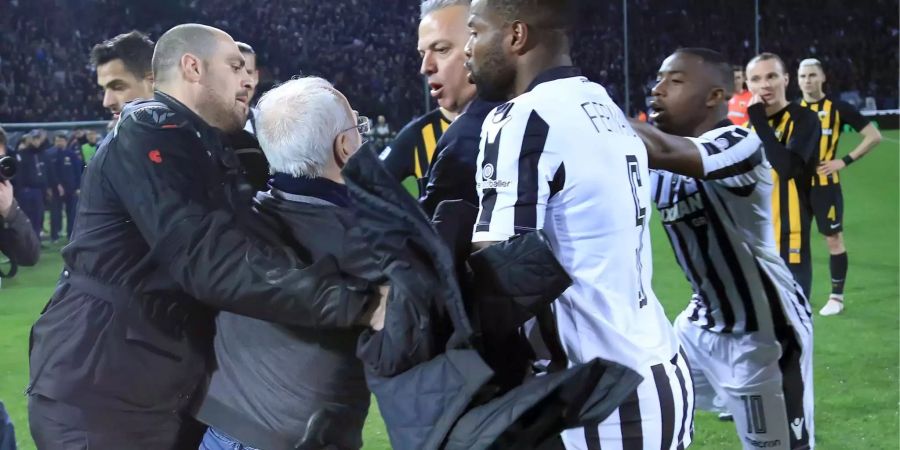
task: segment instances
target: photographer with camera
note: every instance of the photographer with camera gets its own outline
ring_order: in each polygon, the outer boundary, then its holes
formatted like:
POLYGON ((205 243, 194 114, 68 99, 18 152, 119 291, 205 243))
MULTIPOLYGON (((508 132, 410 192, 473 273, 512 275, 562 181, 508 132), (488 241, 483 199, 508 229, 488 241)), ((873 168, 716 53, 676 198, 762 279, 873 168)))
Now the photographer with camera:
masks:
POLYGON ((36 264, 40 253, 40 247, 38 236, 34 233, 30 221, 18 205, 13 195, 13 188, 10 180, 15 175, 18 163, 16 159, 6 153, 7 136, 0 127, 0 253, 9 258, 12 267, 9 273, 5 274, 0 270, 0 278, 10 277, 15 273, 15 269, 18 265, 29 266, 36 264))

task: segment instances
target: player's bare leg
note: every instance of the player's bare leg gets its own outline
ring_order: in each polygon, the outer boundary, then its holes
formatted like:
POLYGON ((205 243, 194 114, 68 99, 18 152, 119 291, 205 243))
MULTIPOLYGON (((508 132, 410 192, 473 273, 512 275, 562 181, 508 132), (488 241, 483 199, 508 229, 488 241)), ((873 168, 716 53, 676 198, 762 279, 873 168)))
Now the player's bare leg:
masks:
POLYGON ((829 236, 825 236, 830 255, 830 270, 832 286, 832 290, 827 303, 820 311, 820 315, 825 316, 830 316, 840 314, 844 308, 844 301, 843 290, 848 268, 848 262, 846 249, 844 245, 842 232, 829 236))

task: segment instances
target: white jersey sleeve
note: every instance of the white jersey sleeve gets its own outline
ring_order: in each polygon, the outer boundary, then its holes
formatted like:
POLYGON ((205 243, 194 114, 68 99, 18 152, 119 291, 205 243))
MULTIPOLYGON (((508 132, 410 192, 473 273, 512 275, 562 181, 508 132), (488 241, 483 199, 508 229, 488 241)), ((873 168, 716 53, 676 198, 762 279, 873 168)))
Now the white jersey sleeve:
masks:
POLYGON ((704 170, 704 179, 720 183, 730 187, 741 187, 750 185, 757 181, 757 176, 754 172, 755 167, 765 162, 764 152, 760 138, 752 131, 741 127, 731 126, 716 129, 706 133, 697 138, 689 138, 697 147, 700 153, 704 170))
POLYGON ((554 193, 553 181, 560 164, 556 158, 545 151, 550 126, 535 110, 524 105, 512 102, 500 106, 488 114, 483 125, 476 175, 476 187, 479 197, 480 209, 473 236, 473 242, 502 241, 516 235, 543 228, 548 201, 554 193))

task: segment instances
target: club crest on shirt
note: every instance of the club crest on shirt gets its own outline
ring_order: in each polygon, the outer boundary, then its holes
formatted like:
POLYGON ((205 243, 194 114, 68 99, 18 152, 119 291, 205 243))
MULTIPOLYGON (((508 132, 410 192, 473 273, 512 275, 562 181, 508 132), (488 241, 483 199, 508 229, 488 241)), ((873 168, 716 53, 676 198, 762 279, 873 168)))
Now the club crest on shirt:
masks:
POLYGON ((825 118, 827 116, 828 112, 823 110, 824 111, 818 111, 818 116, 820 120, 825 118))

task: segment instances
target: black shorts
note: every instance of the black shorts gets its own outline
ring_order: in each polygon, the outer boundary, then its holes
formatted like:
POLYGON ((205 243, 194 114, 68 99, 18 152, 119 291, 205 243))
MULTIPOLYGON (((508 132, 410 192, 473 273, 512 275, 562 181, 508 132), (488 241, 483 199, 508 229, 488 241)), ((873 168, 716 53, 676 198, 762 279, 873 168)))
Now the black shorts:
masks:
POLYGON ((811 205, 818 229, 821 234, 828 236, 834 235, 843 231, 843 198, 840 184, 831 184, 823 186, 813 186, 810 191, 811 201, 811 205))

